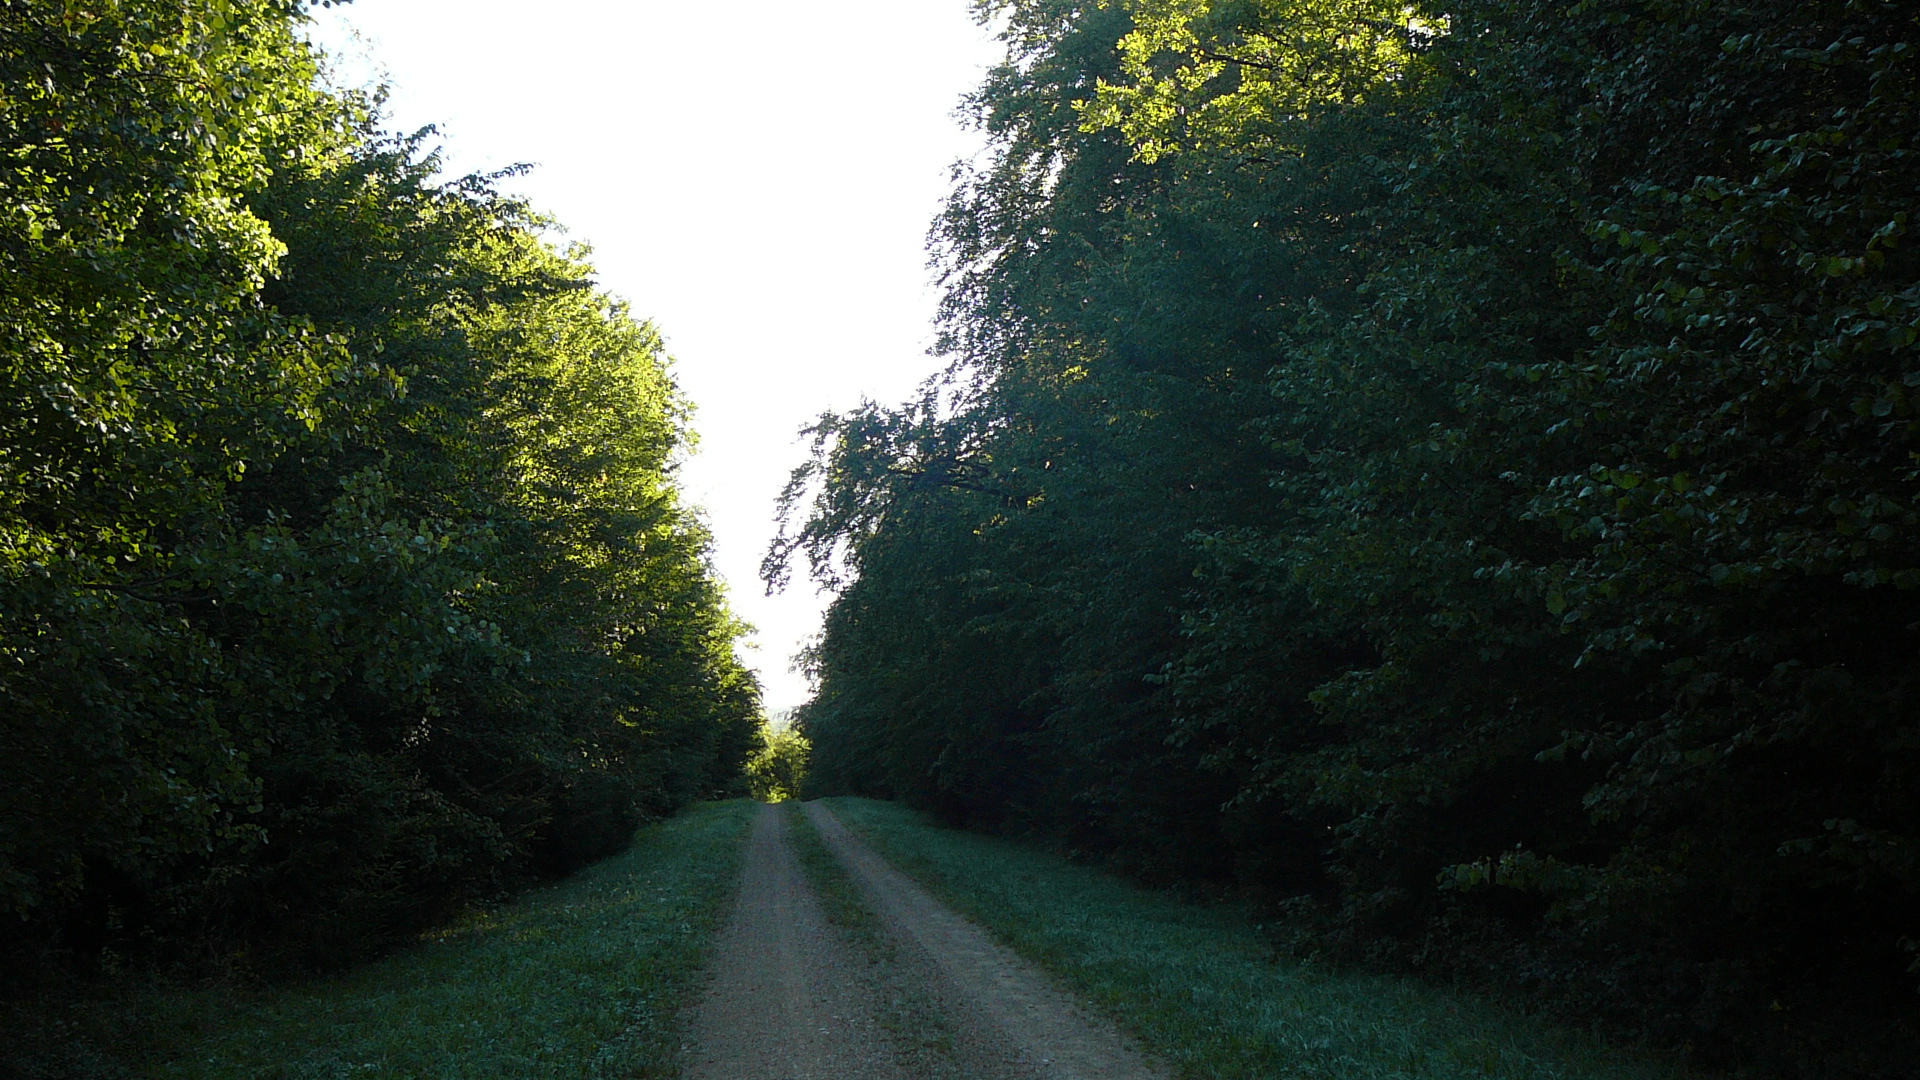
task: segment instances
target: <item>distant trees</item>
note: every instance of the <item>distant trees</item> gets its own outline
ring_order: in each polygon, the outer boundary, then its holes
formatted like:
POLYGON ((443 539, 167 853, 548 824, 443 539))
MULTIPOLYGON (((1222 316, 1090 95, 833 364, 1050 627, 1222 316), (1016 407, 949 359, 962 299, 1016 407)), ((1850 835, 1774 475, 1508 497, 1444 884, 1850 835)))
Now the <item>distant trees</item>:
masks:
POLYGON ((219 0, 0 3, 0 638, 0 893, 7 955, 96 957, 102 946, 180 954, 213 941, 251 942, 296 959, 328 959, 376 946, 454 904, 618 850, 638 823, 734 783, 757 740, 758 686, 732 655, 738 629, 706 563, 707 534, 678 498, 673 469, 690 436, 656 332, 593 287, 583 253, 557 251, 541 238, 546 222, 478 176, 446 182, 416 141, 380 136, 369 101, 320 89, 294 4, 219 0))
POLYGON ((811 746, 806 737, 791 725, 776 727, 769 726, 762 731, 762 746, 747 762, 746 771, 752 793, 758 798, 772 802, 785 801, 802 797, 811 746))
POLYGON ((960 181, 933 237, 948 289, 943 323, 954 368, 918 402, 824 418, 767 569, 776 581, 796 557, 840 586, 816 657, 821 693, 803 714, 819 788, 895 795, 984 827, 1036 831, 1160 876, 1240 883, 1286 909, 1299 946, 1507 983, 1728 1062, 1812 1075, 1890 1075, 1914 1054, 1914 921, 1920 917, 1920 423, 1920 263, 1906 234, 1920 199, 1919 25, 1911 5, 1874 2, 1565 4, 1018 0, 1002 5, 1010 56, 973 98, 993 151, 960 181))

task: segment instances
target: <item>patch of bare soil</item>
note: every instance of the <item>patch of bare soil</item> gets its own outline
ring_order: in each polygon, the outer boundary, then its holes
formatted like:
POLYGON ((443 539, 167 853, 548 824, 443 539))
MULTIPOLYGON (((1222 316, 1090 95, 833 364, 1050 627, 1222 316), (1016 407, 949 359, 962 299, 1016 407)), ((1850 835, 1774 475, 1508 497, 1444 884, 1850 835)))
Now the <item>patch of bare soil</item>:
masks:
POLYGON ((863 887, 876 914, 924 962, 923 978, 946 1007, 948 1024, 956 1034, 956 1052, 973 1061, 966 1075, 1046 1078, 1050 1080, 1159 1080, 1167 1074, 1154 1066, 1108 1022, 1086 1010, 1030 964, 938 900, 878 856, 846 829, 822 803, 810 803, 804 808, 821 837, 863 887))
POLYGON ((686 1074, 694 1080, 891 1080, 910 1075, 877 1024, 867 961, 834 933, 807 885, 787 834, 787 817, 778 806, 763 806, 749 841, 740 895, 732 918, 716 943, 709 990, 691 1018, 686 1074))
POLYGON ((783 807, 763 806, 749 841, 740 896, 731 920, 716 944, 708 991, 691 1015, 685 1074, 693 1080, 1158 1080, 1166 1074, 1153 1068, 1111 1025, 1079 1006, 1041 973, 879 858, 818 803, 804 808, 821 838, 863 893, 884 935, 857 946, 833 926, 808 883, 789 834, 789 818, 783 807))

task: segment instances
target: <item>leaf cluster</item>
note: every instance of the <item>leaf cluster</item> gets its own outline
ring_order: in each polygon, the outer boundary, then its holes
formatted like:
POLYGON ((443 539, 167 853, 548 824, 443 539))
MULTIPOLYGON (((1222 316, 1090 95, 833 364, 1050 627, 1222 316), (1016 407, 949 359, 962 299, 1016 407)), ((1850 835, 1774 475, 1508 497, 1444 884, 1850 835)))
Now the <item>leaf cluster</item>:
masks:
POLYGON ((1624 3, 1022 2, 1001 5, 1009 56, 974 99, 994 149, 958 182, 932 239, 946 284, 947 397, 823 422, 816 512, 793 536, 840 567, 806 722, 821 788, 899 797, 977 826, 1039 833, 1158 878, 1264 895, 1299 948, 1499 985, 1729 1065, 1813 1076, 1895 1075, 1914 1050, 1912 959, 1920 608, 1916 608, 1920 269, 1906 235, 1916 202, 1915 17, 1906 4, 1624 3))
POLYGON ((658 332, 594 286, 586 252, 550 244, 548 221, 495 189, 495 177, 444 178, 425 140, 383 134, 369 96, 324 90, 295 6, 234 0, 40 0, 0 5, 0 547, 0 904, 8 911, 7 952, 21 971, 248 954, 262 963, 335 963, 392 941, 451 908, 623 848, 636 825, 733 785, 756 739, 759 688, 733 655, 741 631, 708 564, 708 535, 674 478, 692 435, 658 332))

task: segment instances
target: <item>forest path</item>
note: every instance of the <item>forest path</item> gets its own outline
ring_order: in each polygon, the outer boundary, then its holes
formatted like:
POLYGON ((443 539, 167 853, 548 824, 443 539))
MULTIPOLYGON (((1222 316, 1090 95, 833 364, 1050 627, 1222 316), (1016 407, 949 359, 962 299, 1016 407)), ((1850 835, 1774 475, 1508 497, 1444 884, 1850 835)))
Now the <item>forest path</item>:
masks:
POLYGON ((956 1056, 972 1059, 961 1063, 965 1077, 1004 1076, 1056 1080, 1160 1080, 1165 1074, 1151 1066, 1110 1023, 1088 1012, 1014 951, 993 941, 983 930, 942 903, 851 834, 823 803, 806 803, 805 810, 822 839, 862 887, 873 910, 887 929, 907 946, 906 957, 920 957, 925 983, 945 1006, 955 1036, 956 1056))
POLYGON ((693 1014, 685 1075, 695 1080, 895 1080, 908 1074, 880 1028, 870 980, 863 976, 867 962, 837 936, 807 883, 788 834, 788 815, 771 803, 760 807, 746 851, 741 891, 732 917, 714 944, 710 989, 693 1014))
POLYGON ((791 819, 784 808, 770 804, 759 809, 745 858, 741 890, 734 914, 715 944, 708 991, 693 1013, 685 1074, 693 1080, 1108 1080, 1156 1080, 1160 1078, 1111 1026, 1089 1014, 1030 965, 933 897, 866 847, 820 803, 804 807, 821 839, 857 884, 893 946, 881 958, 850 942, 829 923, 823 905, 810 888, 789 832, 791 819))

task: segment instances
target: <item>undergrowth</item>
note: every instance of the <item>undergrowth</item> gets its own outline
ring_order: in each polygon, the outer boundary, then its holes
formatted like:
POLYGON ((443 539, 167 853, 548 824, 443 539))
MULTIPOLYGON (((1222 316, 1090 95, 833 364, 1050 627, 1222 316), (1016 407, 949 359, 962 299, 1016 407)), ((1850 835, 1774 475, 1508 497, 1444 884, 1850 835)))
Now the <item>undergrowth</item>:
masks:
POLYGON ((402 952, 333 976, 254 990, 153 988, 118 1000, 76 1004, 40 1027, 66 1036, 63 1046, 35 1046, 31 1060, 15 1057, 10 1070, 21 1077, 152 1077, 158 1080, 366 1080, 579 1077, 662 1078, 678 1075, 679 1010, 737 883, 743 845, 757 802, 707 803, 640 831, 630 849, 560 882, 441 928, 402 952))
POLYGON ((854 798, 827 799, 835 814, 894 864, 1116 1018, 1182 1077, 1233 1080, 1303 1077, 1328 1080, 1665 1080, 1684 1075, 1679 1068, 1608 1048, 1595 1038, 1449 991, 1396 978, 1332 971, 1274 957, 1242 910, 1231 905, 1195 905, 1136 887, 1111 875, 1011 841, 942 827, 897 804, 854 798))

